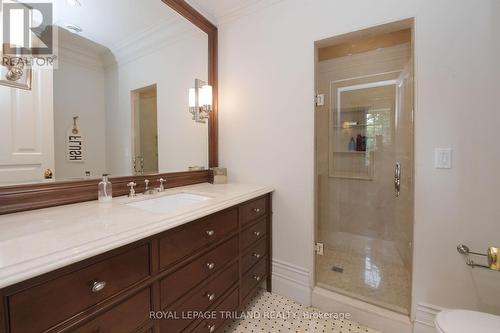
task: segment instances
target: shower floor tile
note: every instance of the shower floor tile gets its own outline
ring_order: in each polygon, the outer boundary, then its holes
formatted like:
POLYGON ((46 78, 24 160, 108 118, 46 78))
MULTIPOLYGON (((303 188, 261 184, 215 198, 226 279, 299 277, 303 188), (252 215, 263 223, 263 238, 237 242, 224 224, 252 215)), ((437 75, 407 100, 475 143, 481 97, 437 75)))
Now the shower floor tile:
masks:
POLYGON ((246 313, 255 313, 260 314, 260 318, 248 318, 239 320, 235 320, 226 327, 223 332, 228 333, 248 333, 257 332, 268 333, 289 332, 304 333, 302 332, 321 333, 377 333, 379 332, 365 327, 348 320, 334 319, 307 319, 301 314, 308 313, 322 314, 322 312, 317 309, 300 304, 278 295, 265 292, 262 292, 253 298, 245 308, 246 313), (291 316, 285 319, 282 317, 278 319, 262 318, 268 314, 283 314, 288 312, 298 314, 296 317, 291 316))
POLYGON ((397 251, 392 242, 342 233, 341 238, 329 247, 325 245, 324 256, 316 256, 316 279, 318 286, 351 296, 404 314, 409 314, 410 294, 410 273, 403 263, 397 251))

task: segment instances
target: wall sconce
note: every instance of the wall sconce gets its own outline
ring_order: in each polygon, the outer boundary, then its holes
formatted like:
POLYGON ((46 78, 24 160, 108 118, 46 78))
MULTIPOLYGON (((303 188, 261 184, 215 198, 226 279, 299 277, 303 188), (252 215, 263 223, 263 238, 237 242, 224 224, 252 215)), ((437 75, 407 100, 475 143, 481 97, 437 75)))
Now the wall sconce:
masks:
POLYGON ((23 56, 23 48, 16 48, 16 54, 6 54, 5 50, 9 46, 3 43, 2 53, 2 57, 0 69, 0 85, 27 90, 31 90, 32 80, 32 70, 29 64, 26 63, 26 59, 23 56))
POLYGON ((192 115, 192 119, 200 123, 206 123, 206 121, 209 117, 209 115, 212 110, 212 87, 205 82, 199 79, 195 79, 195 88, 189 88, 189 110, 192 115))

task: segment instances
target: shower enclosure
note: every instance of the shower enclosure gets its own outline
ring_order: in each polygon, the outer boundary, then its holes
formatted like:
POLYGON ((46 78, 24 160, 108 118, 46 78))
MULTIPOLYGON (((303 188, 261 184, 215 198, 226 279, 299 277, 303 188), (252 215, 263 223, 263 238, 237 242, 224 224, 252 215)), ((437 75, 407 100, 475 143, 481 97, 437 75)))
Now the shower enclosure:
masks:
POLYGON ((319 251, 316 256, 316 286, 346 295, 399 312, 408 314, 410 305, 413 225, 413 69, 411 29, 403 29, 392 31, 386 27, 352 34, 352 38, 334 38, 317 43, 317 93, 324 95, 324 105, 317 105, 316 112, 316 240, 319 251))

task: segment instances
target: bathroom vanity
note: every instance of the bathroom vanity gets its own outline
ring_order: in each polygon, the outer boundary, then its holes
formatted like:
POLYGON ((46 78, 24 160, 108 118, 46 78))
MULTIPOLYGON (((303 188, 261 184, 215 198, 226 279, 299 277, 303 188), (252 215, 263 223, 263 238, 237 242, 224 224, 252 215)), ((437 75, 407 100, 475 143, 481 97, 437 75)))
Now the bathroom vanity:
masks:
MULTIPOLYGON (((210 185, 214 178, 211 168, 218 167, 218 132, 217 27, 183 0, 109 0, 100 2, 54 1, 54 22, 49 29, 58 46, 57 63, 47 68, 23 68, 17 85, 0 83, 0 96, 3 108, 0 136, 3 143, 0 150, 0 333, 53 332, 215 332, 222 328, 225 321, 220 311, 237 311, 265 283, 271 291, 271 187, 238 184, 210 185), (96 202, 101 174, 113 175, 101 190, 102 205, 96 202), (134 187, 139 197, 124 197, 134 187)), ((26 13, 35 9, 23 5, 26 13)))
POLYGON ((205 183, 168 190, 164 193, 134 198, 116 197, 110 205, 100 205, 95 201, 2 216, 0 255, 0 333, 52 332, 219 332, 227 319, 222 311, 237 311, 266 283, 267 291, 271 290, 271 188, 238 184, 214 185, 205 183), (162 212, 154 212, 138 207, 137 203, 164 198, 179 193, 206 197, 210 199, 162 212), (23 235, 21 231, 31 229, 29 234, 23 235))

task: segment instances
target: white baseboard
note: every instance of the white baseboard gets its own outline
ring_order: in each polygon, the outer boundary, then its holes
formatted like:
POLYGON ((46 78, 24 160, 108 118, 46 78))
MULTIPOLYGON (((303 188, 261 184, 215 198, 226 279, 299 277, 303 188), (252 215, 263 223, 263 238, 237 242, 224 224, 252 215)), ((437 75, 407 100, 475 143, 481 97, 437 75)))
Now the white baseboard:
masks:
POLYGON ((336 293, 316 286, 312 291, 310 285, 310 272, 306 269, 289 263, 274 259, 272 264, 273 268, 272 280, 273 286, 273 292, 298 302, 302 304, 314 306, 324 311, 335 312, 347 312, 351 313, 353 321, 385 333, 436 333, 434 322, 436 316, 443 308, 427 303, 418 303, 415 313, 415 320, 413 326, 408 316, 407 316, 336 293))
POLYGON ((311 302, 310 274, 309 270, 279 260, 273 259, 272 275, 273 293, 275 293, 309 306, 311 302))
POLYGON ((440 307, 431 304, 425 303, 418 303, 416 309, 415 316, 414 329, 414 333, 435 333, 436 331, 434 322, 437 314, 444 309, 440 307))
POLYGON ((386 333, 412 333, 412 325, 409 317, 383 308, 336 293, 319 287, 314 287, 312 295, 312 305, 317 308, 326 312, 339 313, 350 313, 353 321, 378 331, 386 333))

